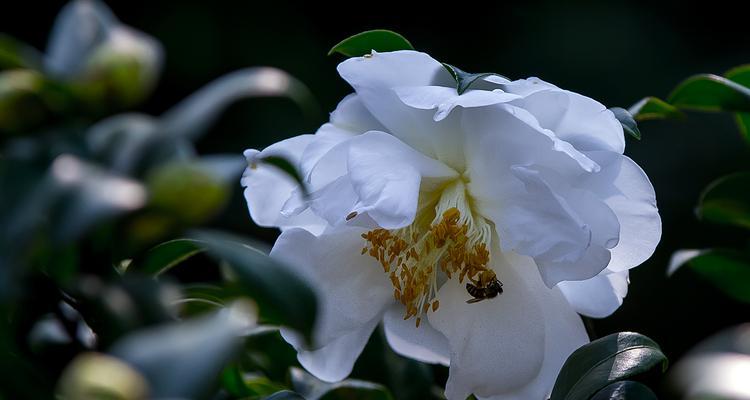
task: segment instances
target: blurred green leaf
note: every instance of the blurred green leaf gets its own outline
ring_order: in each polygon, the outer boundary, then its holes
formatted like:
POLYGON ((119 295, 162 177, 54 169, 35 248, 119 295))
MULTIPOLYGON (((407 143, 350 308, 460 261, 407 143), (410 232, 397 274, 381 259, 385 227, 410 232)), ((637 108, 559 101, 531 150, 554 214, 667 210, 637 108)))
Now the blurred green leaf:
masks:
POLYGON ((720 178, 709 185, 702 193, 697 211, 699 218, 718 223, 738 226, 746 228, 750 228, 750 172, 740 172, 720 178))
POLYGON ((656 97, 646 97, 641 100, 630 107, 628 111, 636 121, 640 121, 660 119, 679 118, 684 118, 685 115, 680 110, 668 103, 656 97))
POLYGON ((408 40, 398 33, 389 30, 377 29, 359 33, 344 39, 329 50, 328 55, 339 53, 348 57, 354 57, 365 56, 371 53, 371 51, 384 52, 388 52, 402 50, 414 50, 414 48, 408 40))
POLYGON ((738 128, 743 138, 750 144, 750 113, 745 112, 741 112, 736 114, 735 116, 738 128))
POLYGON ((283 390, 272 395, 264 398, 264 400, 310 400, 294 392, 287 390, 283 390))
POLYGON ((750 64, 734 67, 723 75, 728 79, 746 87, 750 87, 750 64))
POLYGON ((727 400, 738 400, 750 398, 750 387, 747 383, 747 377, 750 370, 750 324, 745 323, 722 331, 704 340, 688 352, 671 370, 667 382, 675 397, 690 400, 718 399, 727 400))
POLYGON ((128 268, 128 272, 136 272, 156 276, 160 275, 180 263, 204 250, 199 241, 192 239, 181 238, 168 241, 157 245, 149 250, 141 259, 137 259, 132 262, 128 268))
POLYGON ((346 400, 350 399, 367 400, 392 400, 392 396, 384 386, 375 383, 352 379, 348 379, 337 383, 328 383, 321 381, 310 374, 299 368, 294 367, 290 369, 290 375, 293 387, 295 391, 303 395, 307 400, 346 400))
POLYGON ((742 112, 750 111, 750 89, 726 78, 709 74, 702 74, 688 78, 676 87, 668 98, 668 102, 676 107, 701 111, 719 111, 742 112))
POLYGON ((230 234, 205 230, 197 230, 190 236, 203 242, 209 254, 228 263, 237 277, 237 281, 258 304, 261 317, 273 324, 285 325, 298 331, 309 338, 314 324, 317 306, 316 297, 313 291, 294 273, 289 268, 249 245, 247 240, 230 234))
POLYGON ((670 270, 674 271, 682 265, 687 265, 693 270, 716 287, 738 301, 750 303, 750 255, 736 250, 726 249, 710 249, 690 253, 678 261, 678 265, 670 266, 670 270))
POLYGON ((28 70, 10 70, 0 72, 0 134, 4 131, 14 133, 30 129, 39 125, 49 114, 49 109, 42 94, 44 84, 44 77, 36 71, 28 70))
POLYGON ((18 68, 35 69, 37 70, 41 68, 42 60, 42 55, 34 48, 8 35, 0 33, 0 70, 18 68))
POLYGON ((655 342, 647 337, 637 333, 627 332, 621 332, 602 337, 578 349, 569 356, 558 376, 551 395, 550 400, 574 400, 587 399, 602 389, 611 384, 618 381, 631 379, 655 370, 665 371, 667 364, 667 359, 655 342))
POLYGON ((638 382, 632 381, 620 381, 607 386, 595 394, 591 399, 594 400, 657 400, 657 398, 653 391, 646 386, 638 382))
POLYGON ((452 65, 445 63, 442 64, 449 72, 456 82, 456 89, 458 94, 460 95, 470 88, 470 86, 479 80, 488 76, 494 75, 502 77, 501 75, 493 73, 469 73, 462 70, 452 65))
POLYGON ((641 138, 641 134, 637 125, 637 123, 629 111, 619 107, 614 107, 609 109, 614 115, 620 123, 624 131, 631 136, 638 140, 642 139, 641 138))
POLYGON ((148 381, 151 389, 149 394, 153 398, 208 398, 218 382, 221 374, 225 367, 237 354, 241 347, 241 336, 254 322, 254 317, 249 308, 235 305, 212 315, 140 331, 132 334, 117 342, 110 350, 110 354, 120 358, 136 368, 148 381))
POLYGON ((239 70, 223 76, 208 84, 174 107, 162 116, 160 129, 166 140, 181 137, 193 140, 200 136, 229 105, 241 99, 256 97, 288 97, 300 105, 305 112, 312 115, 317 113, 315 101, 306 86, 283 71, 268 67, 257 67, 239 70))

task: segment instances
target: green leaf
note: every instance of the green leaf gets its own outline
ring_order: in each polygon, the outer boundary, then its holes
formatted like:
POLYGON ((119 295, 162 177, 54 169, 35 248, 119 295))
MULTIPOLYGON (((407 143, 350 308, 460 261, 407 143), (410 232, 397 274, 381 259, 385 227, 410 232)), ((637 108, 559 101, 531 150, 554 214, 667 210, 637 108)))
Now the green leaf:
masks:
POLYGON ((655 342, 647 337, 637 333, 627 332, 622 332, 605 336, 579 348, 569 356, 562 368, 555 383, 550 400, 583 400, 588 399, 600 390, 614 382, 631 379, 655 370, 665 371, 667 364, 667 359, 655 342))
POLYGON ((290 370, 291 381, 295 391, 303 395, 307 400, 346 400, 350 399, 367 400, 392 400, 392 396, 384 386, 375 383, 352 379, 348 379, 337 383, 328 383, 321 381, 308 373, 298 368, 293 367, 290 370))
POLYGON ((735 117, 738 128, 743 138, 750 144, 750 113, 746 112, 736 113, 735 117))
POLYGON ((7 69, 23 68, 34 69, 40 69, 42 62, 42 55, 34 48, 10 36, 0 33, 0 70, 7 69))
POLYGON ((334 46, 329 50, 328 55, 339 53, 348 57, 356 57, 368 55, 371 51, 384 52, 403 50, 414 50, 414 48, 408 40, 398 33, 388 30, 378 29, 359 33, 343 40, 334 46))
POLYGON ((641 134, 635 120, 629 111, 619 107, 614 107, 609 109, 614 115, 621 124, 623 128, 623 130, 631 136, 638 140, 642 139, 641 138, 641 134))
POLYGON ((750 87, 750 64, 739 66, 726 72, 724 76, 728 79, 746 87, 750 87))
POLYGON ((723 177, 713 182, 706 188, 701 196, 697 212, 699 218, 717 223, 738 226, 750 229, 750 172, 741 172, 723 177))
POLYGON ((264 400, 310 400, 294 392, 288 390, 284 390, 273 394, 273 395, 264 398, 264 400))
POLYGON ((690 77, 677 86, 668 98, 668 102, 676 107, 701 111, 719 111, 742 112, 750 111, 750 89, 724 77, 708 74, 703 74, 690 77))
POLYGON ((712 249, 691 253, 692 257, 682 260, 682 265, 687 265, 705 279, 731 297, 739 301, 750 303, 750 255, 736 250, 726 249, 712 249))
POLYGON ((457 83, 456 89, 458 94, 460 95, 470 88, 474 83, 482 78, 493 75, 505 78, 501 75, 494 73, 469 73, 447 63, 443 63, 443 65, 448 71, 457 83))
POLYGON ((282 71, 272 67, 257 67, 239 70, 223 76, 205 86, 175 106, 162 116, 161 121, 162 138, 168 141, 178 137, 196 139, 212 124, 227 107, 238 100, 257 97, 286 97, 292 99, 309 115, 318 115, 317 106, 312 95, 307 87, 299 81, 282 71))
POLYGON ((134 367, 148 379, 151 398, 207 398, 225 367, 238 353, 241 348, 243 331, 254 322, 251 309, 238 304, 233 307, 211 315, 183 322, 174 323, 136 332, 115 343, 109 352, 134 367))
POLYGON ((636 121, 640 121, 660 119, 683 118, 685 115, 675 107, 668 103, 656 97, 645 97, 630 107, 628 111, 636 121))
POLYGON ((182 262, 204 250, 199 240, 181 238, 168 241, 157 245, 150 249, 141 259, 137 259, 132 262, 128 268, 128 272, 137 272, 157 276, 163 273, 182 262))
POLYGON ((653 391, 646 386, 638 382, 632 381, 621 381, 609 385, 595 394, 592 398, 592 400, 657 400, 657 398, 653 391))
POLYGON ((207 230, 195 230, 191 236, 203 242, 209 254, 228 263, 242 288, 258 303, 261 317, 273 324, 286 325, 309 337, 315 320, 317 305, 316 297, 312 289, 285 265, 249 245, 247 240, 233 235, 207 230))

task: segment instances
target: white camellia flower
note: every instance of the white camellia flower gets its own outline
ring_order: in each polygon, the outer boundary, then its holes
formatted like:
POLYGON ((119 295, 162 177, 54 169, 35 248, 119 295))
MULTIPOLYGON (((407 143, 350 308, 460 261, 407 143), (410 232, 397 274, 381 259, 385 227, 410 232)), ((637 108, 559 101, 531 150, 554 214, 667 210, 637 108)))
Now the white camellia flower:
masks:
POLYGON ((246 150, 249 166, 242 180, 251 216, 258 225, 279 227, 282 231, 270 255, 288 263, 317 290, 322 305, 310 348, 293 332, 283 331, 284 338, 297 349, 300 364, 325 381, 345 379, 376 325, 382 320, 388 342, 396 352, 421 361, 451 366, 445 394, 449 399, 462 400, 472 393, 481 399, 546 399, 565 359, 589 340, 579 315, 606 317, 619 307, 627 291, 629 269, 649 258, 661 237, 661 224, 653 188, 644 172, 623 153, 625 144, 621 125, 610 111, 594 100, 534 78, 511 81, 498 76, 487 77, 459 96, 453 79, 443 65, 426 54, 413 51, 398 51, 351 58, 339 64, 338 72, 356 91, 342 100, 328 122, 313 135, 295 136, 260 151, 246 150), (282 156, 296 163, 306 181, 309 197, 285 174, 258 161, 265 156, 282 156))

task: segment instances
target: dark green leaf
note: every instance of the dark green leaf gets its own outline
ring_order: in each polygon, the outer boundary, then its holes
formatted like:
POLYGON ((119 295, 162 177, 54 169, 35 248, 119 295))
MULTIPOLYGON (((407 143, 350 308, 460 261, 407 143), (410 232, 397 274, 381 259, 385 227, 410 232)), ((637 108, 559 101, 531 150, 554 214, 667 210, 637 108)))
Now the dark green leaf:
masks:
POLYGON ((750 172, 740 172, 720 178, 709 185, 704 191, 701 197, 697 211, 698 216, 703 219, 718 223, 738 226, 750 229, 750 172))
POLYGON ((294 392, 287 390, 283 390, 272 395, 264 398, 264 400, 310 400, 294 392))
POLYGON ((191 320, 139 331, 120 340, 112 347, 110 354, 120 358, 136 368, 149 382, 151 398, 204 398, 208 396, 218 380, 223 369, 237 354, 241 347, 241 335, 252 321, 252 316, 245 306, 223 310, 213 315, 191 320))
POLYGON ((309 114, 313 115, 317 113, 315 101, 306 86, 283 71, 268 67, 257 67, 239 70, 223 76, 205 86, 175 106, 162 116, 161 127, 165 139, 172 140, 177 137, 195 139, 206 130, 229 105, 241 99, 256 97, 276 97, 281 96, 290 98, 298 104, 309 114))
POLYGON ((379 30, 372 30, 359 33, 343 40, 334 46, 328 53, 328 55, 339 53, 348 57, 356 57, 368 55, 371 51, 384 52, 403 50, 414 50, 414 48, 408 40, 399 34, 388 30, 377 29, 379 30))
POLYGON ((738 128, 743 138, 750 144, 750 113, 746 112, 738 113, 735 116, 738 128))
POLYGON ((317 307, 316 297, 313 291, 294 273, 289 268, 249 245, 247 240, 239 237, 214 231, 197 230, 191 236, 203 242, 209 254, 228 263, 235 274, 238 282, 258 304, 261 317, 273 324, 286 325, 302 333, 307 337, 311 334, 317 307))
POLYGON ((646 97, 641 100, 630 107, 629 112, 636 121, 640 121, 660 119, 679 118, 684 118, 684 114, 675 107, 668 103, 656 97, 646 97))
POLYGON ((128 272, 136 272, 156 276, 163 273, 171 268, 196 254, 200 253, 203 249, 200 242, 193 239, 175 239, 160 244, 152 248, 144 255, 142 259, 137 259, 132 262, 128 268, 128 272))
POLYGON ((592 397, 592 400, 657 400, 657 398, 653 391, 646 386, 638 382, 632 381, 620 381, 607 386, 592 397))
POLYGON ((503 77, 503 76, 498 74, 492 73, 469 73, 447 63, 443 63, 444 66, 448 71, 456 82, 456 86, 457 92, 460 95, 470 88, 471 85, 482 78, 493 75, 503 77))
POLYGON ((677 86, 668 98, 668 102, 676 107, 701 111, 719 111, 742 112, 750 111, 750 89, 726 78, 709 74, 703 74, 690 77, 677 86))
POLYGON ((267 164, 272 165, 283 171, 285 173, 299 184, 303 191, 303 195, 307 195, 306 185, 302 177, 296 167, 290 162, 286 159, 282 157, 278 156, 266 156, 268 157, 261 158, 260 161, 267 164))
POLYGON ((655 342, 647 337, 636 333, 628 332, 622 332, 609 335, 593 341, 575 351, 566 361, 556 380, 550 400, 583 400, 588 399, 600 390, 612 383, 623 380, 628 380, 653 371, 666 369, 667 359, 655 342))
POLYGON ((367 400, 392 400, 392 397, 386 388, 381 385, 375 383, 352 379, 348 379, 337 383, 327 383, 319 380, 308 373, 298 368, 293 367, 290 371, 292 383, 295 391, 303 395, 307 400, 346 400, 350 399, 367 400))
POLYGON ((641 138, 641 134, 635 120, 629 111, 619 107, 614 107, 610 109, 622 126, 624 131, 639 141, 641 138))
MULTIPOLYGON (((692 257, 682 261, 682 265, 687 265, 715 286, 730 296, 739 301, 750 303, 750 255, 739 251, 728 249, 712 249, 692 253, 692 257)), ((679 265, 675 265, 672 270, 678 269, 679 265)))
POLYGON ((0 70, 7 69, 21 68, 36 69, 40 69, 42 57, 40 53, 34 48, 7 35, 0 33, 0 70))
POLYGON ((750 64, 739 66, 726 72, 724 76, 728 79, 746 87, 750 87, 750 64))

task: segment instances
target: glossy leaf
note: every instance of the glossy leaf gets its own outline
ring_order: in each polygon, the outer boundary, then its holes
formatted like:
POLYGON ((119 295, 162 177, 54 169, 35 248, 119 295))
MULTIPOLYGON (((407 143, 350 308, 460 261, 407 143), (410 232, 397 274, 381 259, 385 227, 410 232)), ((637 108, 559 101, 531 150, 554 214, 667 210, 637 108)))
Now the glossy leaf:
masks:
POLYGON ((136 332, 117 342, 109 352, 135 367, 149 382, 150 396, 154 398, 206 398, 218 380, 223 369, 234 358, 241 347, 241 335, 253 322, 253 317, 250 311, 244 307, 225 309, 213 315, 136 332))
POLYGON ((726 249, 711 249, 702 251, 694 251, 680 261, 678 265, 672 266, 672 270, 676 269, 685 264, 716 287, 738 301, 750 303, 750 255, 736 250, 726 249))
POLYGON ((349 399, 368 400, 392 400, 392 397, 386 388, 381 385, 375 383, 352 379, 348 379, 337 383, 328 383, 321 381, 310 374, 298 368, 292 368, 290 372, 292 384, 296 392, 301 393, 307 400, 345 400, 349 399))
POLYGON ((239 70, 223 76, 205 86, 171 109, 162 116, 160 129, 166 138, 172 138, 181 137, 193 140, 200 136, 218 117, 230 104, 242 99, 256 97, 287 97, 293 100, 298 104, 309 114, 314 114, 316 106, 312 96, 306 86, 283 71, 268 67, 256 67, 239 70))
POLYGON ((289 268, 249 245, 247 240, 233 235, 207 230, 196 230, 190 236, 203 242, 209 254, 228 263, 237 278, 237 283, 258 303, 261 317, 269 323, 289 326, 309 337, 315 320, 316 310, 316 298, 314 292, 294 273, 289 268))
POLYGON ((343 40, 334 46, 329 50, 328 55, 339 53, 348 57, 356 57, 368 55, 371 51, 384 52, 403 50, 414 50, 414 48, 408 40, 398 33, 388 30, 378 29, 359 33, 343 40))
POLYGON ((746 87, 750 87, 750 64, 739 66, 726 72, 724 76, 728 79, 746 87))
POLYGON ((152 248, 140 259, 134 260, 128 268, 128 272, 137 272, 150 275, 157 276, 163 273, 182 262, 204 250, 200 242, 195 239, 184 239, 171 240, 160 244, 152 248))
POLYGON ((558 376, 553 389, 550 400, 581 400, 588 399, 593 395, 610 384, 623 380, 629 380, 652 371, 665 371, 667 364, 667 359, 655 342, 647 337, 637 333, 627 332, 622 332, 605 336, 579 348, 568 357, 558 376))
POLYGON ((698 216, 702 219, 717 223, 739 226, 750 229, 750 172, 740 172, 720 178, 709 185, 704 191, 701 197, 697 212, 698 216))
POLYGON ((657 400, 657 398, 653 391, 646 386, 638 382, 632 381, 620 381, 607 386, 595 394, 590 400, 657 400))
POLYGON ((645 97, 628 109, 629 112, 636 121, 654 120, 659 119, 680 118, 684 118, 684 114, 672 105, 656 97, 645 97))
POLYGON ((610 110, 621 124, 624 131, 626 133, 638 140, 642 139, 641 138, 641 134, 635 120, 629 111, 619 107, 610 108, 610 110))
POLYGON ((668 102, 676 107, 701 111, 719 111, 742 112, 750 111, 750 89, 726 78, 709 74, 703 74, 690 77, 677 86, 668 98, 668 102))

